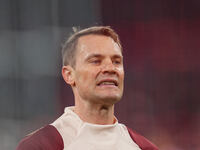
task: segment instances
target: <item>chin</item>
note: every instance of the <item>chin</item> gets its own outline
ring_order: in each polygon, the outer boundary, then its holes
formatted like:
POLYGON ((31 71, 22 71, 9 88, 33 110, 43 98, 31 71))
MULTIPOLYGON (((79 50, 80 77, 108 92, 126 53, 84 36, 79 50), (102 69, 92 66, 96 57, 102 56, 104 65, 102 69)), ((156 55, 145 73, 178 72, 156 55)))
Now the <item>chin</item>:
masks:
POLYGON ((102 95, 98 98, 100 99, 102 103, 107 104, 114 104, 118 102, 119 100, 120 102, 121 96, 122 95, 106 95, 102 96, 102 95))

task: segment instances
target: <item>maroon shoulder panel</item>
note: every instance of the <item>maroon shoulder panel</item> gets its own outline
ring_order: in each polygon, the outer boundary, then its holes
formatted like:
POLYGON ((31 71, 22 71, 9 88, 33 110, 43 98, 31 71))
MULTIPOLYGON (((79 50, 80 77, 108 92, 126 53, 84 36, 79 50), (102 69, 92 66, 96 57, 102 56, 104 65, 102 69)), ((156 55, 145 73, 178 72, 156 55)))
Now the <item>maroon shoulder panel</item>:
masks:
POLYGON ((158 148, 152 143, 144 137, 138 134, 134 131, 127 127, 129 133, 133 141, 143 150, 158 150, 158 148))
MULTIPOLYGON (((64 148, 63 140, 61 136, 55 127, 51 125, 48 125, 44 127, 27 136, 21 141, 16 149, 17 150, 63 150, 64 148)), ((134 131, 127 127, 129 133, 133 141, 143 150, 158 150, 158 148, 144 137, 138 134, 134 131)))
POLYGON ((36 131, 30 135, 27 136, 21 141, 16 149, 17 150, 63 150, 64 146, 62 137, 61 136, 55 127, 51 125, 48 125, 42 128, 37 131, 36 131))

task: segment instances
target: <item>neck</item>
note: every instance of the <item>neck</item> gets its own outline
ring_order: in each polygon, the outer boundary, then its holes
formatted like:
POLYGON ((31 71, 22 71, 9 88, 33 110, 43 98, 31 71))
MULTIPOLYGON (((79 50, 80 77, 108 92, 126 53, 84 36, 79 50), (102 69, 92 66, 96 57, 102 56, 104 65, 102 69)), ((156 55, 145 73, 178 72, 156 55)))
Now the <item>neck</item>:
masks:
POLYGON ((81 102, 77 103, 76 102, 74 112, 85 122, 91 123, 94 124, 102 124, 100 125, 113 124, 115 122, 114 113, 114 104, 112 105, 94 104, 88 103, 86 102, 80 103, 81 102))

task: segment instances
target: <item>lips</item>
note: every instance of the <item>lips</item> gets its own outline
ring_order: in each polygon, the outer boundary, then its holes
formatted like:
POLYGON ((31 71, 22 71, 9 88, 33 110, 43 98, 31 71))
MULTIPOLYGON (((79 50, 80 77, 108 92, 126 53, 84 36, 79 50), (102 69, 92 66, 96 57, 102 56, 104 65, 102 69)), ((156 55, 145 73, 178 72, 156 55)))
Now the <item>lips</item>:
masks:
POLYGON ((100 86, 104 85, 107 86, 118 86, 118 84, 117 80, 113 79, 103 79, 105 80, 100 80, 97 85, 100 86))

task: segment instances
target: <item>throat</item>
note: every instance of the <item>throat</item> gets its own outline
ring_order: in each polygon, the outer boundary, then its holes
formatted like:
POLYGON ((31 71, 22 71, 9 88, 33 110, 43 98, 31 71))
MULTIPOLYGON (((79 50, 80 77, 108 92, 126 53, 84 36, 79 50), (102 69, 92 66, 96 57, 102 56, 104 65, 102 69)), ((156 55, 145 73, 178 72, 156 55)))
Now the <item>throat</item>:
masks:
POLYGON ((76 112, 78 116, 85 122, 91 123, 94 124, 98 124, 102 125, 111 124, 115 123, 116 120, 114 116, 114 104, 113 106, 101 105, 96 106, 92 105, 94 106, 80 107, 82 109, 79 109, 76 105, 75 108, 75 114, 76 112))

